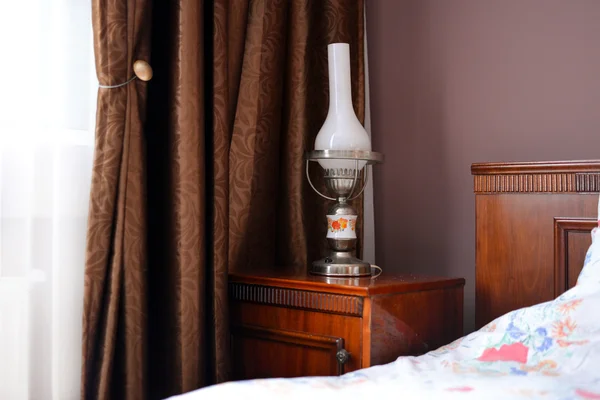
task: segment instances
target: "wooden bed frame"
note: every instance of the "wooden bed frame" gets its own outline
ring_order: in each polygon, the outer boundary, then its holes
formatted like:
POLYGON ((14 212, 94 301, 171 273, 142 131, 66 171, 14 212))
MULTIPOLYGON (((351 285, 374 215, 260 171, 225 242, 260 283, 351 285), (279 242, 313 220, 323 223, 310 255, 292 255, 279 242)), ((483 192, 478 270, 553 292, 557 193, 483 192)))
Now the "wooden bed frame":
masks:
POLYGON ((581 269, 587 249, 591 243, 590 230, 597 225, 597 208, 600 189, 600 161, 588 161, 503 163, 472 164, 476 205, 476 328, 480 328, 492 320, 512 310, 551 300, 573 286, 581 269))

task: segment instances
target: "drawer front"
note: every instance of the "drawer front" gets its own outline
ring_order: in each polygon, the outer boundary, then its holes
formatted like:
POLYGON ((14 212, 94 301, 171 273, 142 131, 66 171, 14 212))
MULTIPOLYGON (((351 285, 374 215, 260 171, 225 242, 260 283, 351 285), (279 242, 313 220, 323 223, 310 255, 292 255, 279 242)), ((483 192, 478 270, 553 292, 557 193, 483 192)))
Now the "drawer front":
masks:
POLYGON ((339 337, 307 333, 282 329, 273 329, 255 326, 244 325, 242 326, 232 326, 231 333, 234 379, 252 379, 278 377, 322 376, 341 375, 344 371, 344 365, 348 359, 349 355, 344 348, 344 339, 339 337))
POLYGON ((343 349, 349 353, 349 358, 344 365, 344 373, 359 369, 364 366, 362 356, 362 333, 363 319, 355 317, 259 304, 234 301, 230 303, 231 361, 237 379, 303 376, 331 376, 339 373, 336 357, 339 350, 343 349))

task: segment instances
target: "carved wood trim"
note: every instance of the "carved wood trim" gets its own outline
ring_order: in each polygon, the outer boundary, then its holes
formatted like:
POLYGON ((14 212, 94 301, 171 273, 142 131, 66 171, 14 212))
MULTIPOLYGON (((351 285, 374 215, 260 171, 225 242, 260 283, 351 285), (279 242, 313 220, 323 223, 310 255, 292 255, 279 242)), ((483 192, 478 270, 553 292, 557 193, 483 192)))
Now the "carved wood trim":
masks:
POLYGON ((230 298, 235 301, 240 301, 302 309, 356 316, 362 316, 363 299, 361 297, 297 290, 291 289, 247 284, 234 282, 229 284, 230 298))
POLYGON ((600 173, 580 173, 575 175, 577 179, 576 186, 576 191, 580 193, 591 193, 600 192, 600 173))
POLYGON ((475 193, 533 193, 537 192, 542 193, 593 193, 600 192, 600 172, 598 173, 555 173, 533 174, 493 175, 478 175, 474 176, 474 189, 475 193))
POLYGON ((474 180, 474 192, 478 194, 489 193, 595 193, 600 192, 600 160, 583 161, 535 162, 507 163, 477 163, 472 165, 471 170, 474 180))
POLYGON ((600 160, 584 160, 582 161, 565 161, 543 162, 520 162, 498 163, 473 163, 471 169, 473 175, 507 175, 518 174, 553 174, 576 173, 600 173, 600 160))
POLYGON ((598 225, 597 219, 591 218, 554 218, 554 295, 556 297, 565 292, 568 288, 567 276, 569 267, 568 262, 568 234, 571 232, 588 233, 598 225))

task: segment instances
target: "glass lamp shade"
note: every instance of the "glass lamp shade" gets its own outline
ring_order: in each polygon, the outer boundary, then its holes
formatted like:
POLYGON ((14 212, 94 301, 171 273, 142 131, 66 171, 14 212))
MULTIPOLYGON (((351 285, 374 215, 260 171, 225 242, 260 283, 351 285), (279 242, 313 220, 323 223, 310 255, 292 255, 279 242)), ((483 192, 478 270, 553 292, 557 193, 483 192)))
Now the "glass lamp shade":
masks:
MULTIPOLYGON (((371 150, 371 144, 369 136, 355 114, 352 103, 349 44, 345 43, 333 43, 328 46, 329 91, 330 95, 329 109, 326 119, 315 140, 315 150, 371 150)), ((319 160, 319 164, 325 169, 355 169, 357 163, 352 160, 319 160)), ((365 165, 366 161, 361 161, 357 164, 361 170, 365 165)))

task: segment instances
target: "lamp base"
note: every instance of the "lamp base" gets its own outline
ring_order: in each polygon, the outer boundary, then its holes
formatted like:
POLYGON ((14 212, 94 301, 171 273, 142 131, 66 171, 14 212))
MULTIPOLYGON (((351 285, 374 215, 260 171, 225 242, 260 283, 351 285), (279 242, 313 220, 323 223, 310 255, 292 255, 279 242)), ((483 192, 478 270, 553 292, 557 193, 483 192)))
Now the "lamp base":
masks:
POLYGON ((341 252, 331 251, 329 256, 312 263, 310 274, 334 277, 348 277, 371 276, 371 265, 355 257, 349 252, 341 252))

